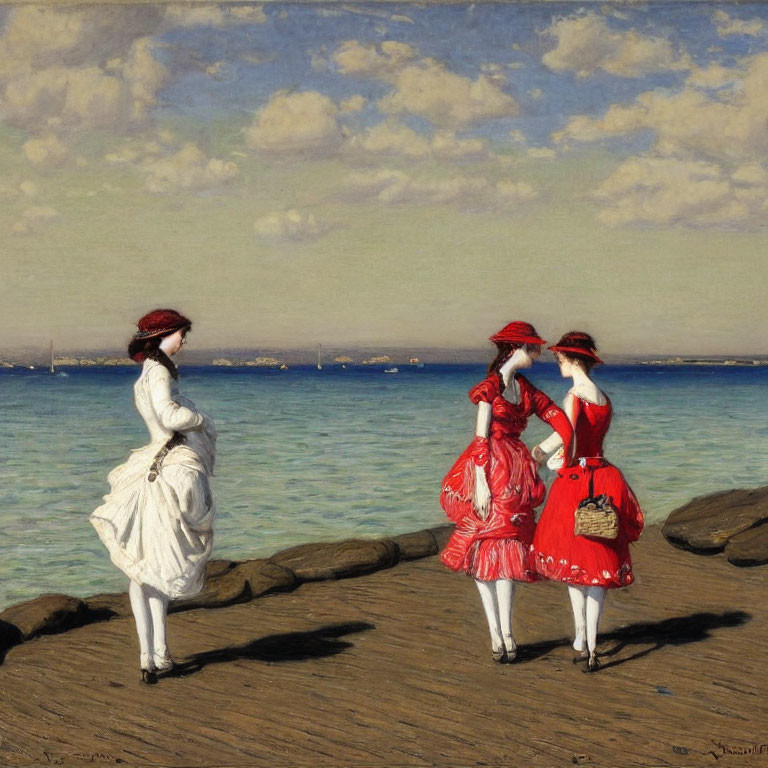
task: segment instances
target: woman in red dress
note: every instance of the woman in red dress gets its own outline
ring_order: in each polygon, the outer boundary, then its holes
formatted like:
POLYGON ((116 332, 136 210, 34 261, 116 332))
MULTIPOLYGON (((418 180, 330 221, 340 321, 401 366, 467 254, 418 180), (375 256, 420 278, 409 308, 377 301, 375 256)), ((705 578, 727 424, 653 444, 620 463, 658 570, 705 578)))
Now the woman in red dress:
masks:
POLYGON ((544 500, 545 487, 537 473, 537 466, 520 437, 533 413, 557 429, 568 449, 572 440, 572 429, 564 412, 516 371, 531 366, 545 343, 529 323, 512 322, 489 339, 497 345, 498 353, 489 368, 487 378, 470 390, 469 397, 478 407, 475 438, 461 455, 443 480, 440 504, 456 527, 441 556, 442 562, 451 569, 465 572, 475 578, 489 626, 493 659, 502 663, 514 661, 516 652, 511 620, 515 581, 532 582, 538 578, 529 552, 535 526, 533 509, 544 500))
MULTIPOLYGON (((587 663, 589 672, 600 667, 595 652, 597 632, 606 590, 627 586, 634 581, 628 544, 639 537, 643 527, 643 516, 635 496, 620 471, 603 457, 603 441, 609 427, 613 412, 610 400, 592 381, 589 374, 594 365, 601 363, 592 336, 581 332, 566 333, 552 348, 564 378, 572 377, 574 385, 565 398, 564 408, 575 432, 575 464, 569 467, 560 467, 537 526, 532 548, 538 573, 546 578, 567 583, 574 616, 575 630, 574 648, 587 663), (574 535, 575 511, 584 498, 604 495, 618 514, 618 534, 615 540, 574 535), (590 494, 590 476, 593 486, 590 494)), ((536 461, 544 461, 547 454, 561 444, 558 436, 554 434, 532 450, 536 461)), ((553 457, 549 463, 554 469, 559 462, 553 457)), ((563 455, 569 456, 567 445, 563 455)))

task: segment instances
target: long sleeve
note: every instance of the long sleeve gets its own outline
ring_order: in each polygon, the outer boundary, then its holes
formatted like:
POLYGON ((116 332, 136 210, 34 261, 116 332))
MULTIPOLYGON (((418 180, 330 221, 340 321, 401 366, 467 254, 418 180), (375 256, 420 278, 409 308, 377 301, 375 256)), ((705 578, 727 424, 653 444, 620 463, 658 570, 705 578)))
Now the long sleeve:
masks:
POLYGON ((203 423, 204 419, 203 415, 190 408, 179 405, 173 398, 171 392, 171 377, 169 372, 162 366, 157 365, 149 374, 149 390, 153 408, 162 426, 166 429, 172 431, 187 431, 199 428, 203 423))
MULTIPOLYGON (((551 426, 558 434, 563 444, 564 456, 571 457, 572 453, 574 434, 570 420, 563 410, 556 405, 546 394, 537 389, 524 378, 520 378, 531 391, 532 411, 543 421, 551 426)), ((570 463, 566 457, 566 464, 570 463)))

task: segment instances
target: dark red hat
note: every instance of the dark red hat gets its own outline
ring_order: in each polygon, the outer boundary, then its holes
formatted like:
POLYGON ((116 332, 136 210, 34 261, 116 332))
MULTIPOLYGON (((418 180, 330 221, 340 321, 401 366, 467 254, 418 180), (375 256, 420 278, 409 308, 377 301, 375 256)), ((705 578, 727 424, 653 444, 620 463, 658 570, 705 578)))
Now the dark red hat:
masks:
POLYGON ((191 321, 176 311, 171 309, 156 309, 143 316, 137 323, 138 330, 133 337, 136 339, 146 339, 158 336, 168 335, 183 328, 191 327, 191 321))
POLYGON ((589 334, 581 332, 570 332, 563 335, 557 344, 547 347, 553 352, 558 352, 582 356, 590 359, 596 364, 602 364, 603 362, 596 353, 596 346, 594 340, 589 334))
POLYGON ((539 337, 535 329, 531 324, 520 321, 515 321, 508 324, 498 332, 491 336, 489 340, 494 343, 531 344, 542 345, 547 342, 539 337))

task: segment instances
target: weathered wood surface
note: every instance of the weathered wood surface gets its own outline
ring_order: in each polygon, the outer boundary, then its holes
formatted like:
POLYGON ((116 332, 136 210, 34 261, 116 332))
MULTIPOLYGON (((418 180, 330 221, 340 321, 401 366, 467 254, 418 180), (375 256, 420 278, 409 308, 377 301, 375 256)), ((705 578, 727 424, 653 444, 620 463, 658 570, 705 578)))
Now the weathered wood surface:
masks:
POLYGON ((458 766, 482 764, 512 766, 767 765, 768 755, 730 755, 725 752, 767 742, 768 702, 764 689, 768 667, 766 569, 736 571, 721 557, 704 559, 668 547, 657 529, 650 529, 635 548, 636 586, 609 594, 602 629, 603 670, 589 676, 571 662, 569 605, 563 586, 546 584, 519 587, 515 620, 520 662, 502 667, 491 662, 479 599, 470 579, 446 571, 435 557, 402 563, 391 569, 347 580, 303 584, 299 589, 216 610, 193 610, 169 616, 170 639, 177 658, 187 664, 184 676, 164 678, 154 687, 139 684, 133 620, 121 618, 29 641, 10 650, 0 671, 0 765, 47 764, 112 764, 180 766, 458 766))

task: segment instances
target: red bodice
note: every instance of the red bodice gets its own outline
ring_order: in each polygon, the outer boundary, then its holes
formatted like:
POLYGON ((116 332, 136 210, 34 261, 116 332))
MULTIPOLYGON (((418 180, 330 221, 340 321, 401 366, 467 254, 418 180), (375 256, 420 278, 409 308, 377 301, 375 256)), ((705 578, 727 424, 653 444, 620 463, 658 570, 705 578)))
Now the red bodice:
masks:
POLYGON ((610 425, 613 413, 610 399, 603 405, 596 404, 578 397, 574 396, 576 401, 575 442, 575 454, 577 459, 583 457, 603 457, 603 441, 610 425))

